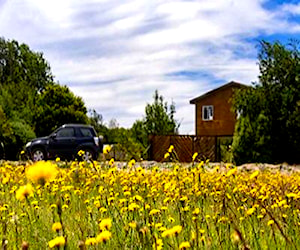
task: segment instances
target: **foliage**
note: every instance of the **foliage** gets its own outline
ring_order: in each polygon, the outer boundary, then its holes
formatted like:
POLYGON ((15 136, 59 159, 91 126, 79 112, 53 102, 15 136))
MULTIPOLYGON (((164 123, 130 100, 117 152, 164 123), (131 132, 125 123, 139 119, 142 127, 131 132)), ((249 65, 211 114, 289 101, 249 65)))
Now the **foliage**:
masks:
POLYGON ((1 198, 0 210, 2 215, 0 220, 1 228, 2 247, 9 249, 20 249, 22 244, 34 249, 62 248, 71 249, 183 249, 189 246, 194 249, 297 249, 300 245, 299 232, 300 176, 297 170, 287 173, 278 170, 252 171, 244 171, 233 166, 213 167, 202 162, 187 166, 172 163, 146 167, 138 163, 130 162, 122 169, 118 168, 113 161, 109 162, 71 162, 68 167, 58 168, 63 162, 45 162, 21 164, 0 161, 1 180, 0 184, 1 198))
POLYGON ((233 144, 233 157, 237 164, 248 162, 283 162, 285 161, 295 163, 300 161, 300 102, 300 57, 298 44, 295 43, 285 46, 277 42, 273 44, 265 42, 261 42, 259 57, 259 66, 260 70, 259 83, 254 84, 253 88, 249 88, 238 91, 234 99, 234 109, 241 115, 236 126, 236 131, 233 144))
POLYGON ((45 87, 53 83, 53 77, 50 70, 50 67, 44 58, 42 53, 32 52, 26 44, 19 44, 16 40, 7 41, 0 37, 0 102, 8 118, 8 119, 15 118, 24 119, 27 123, 32 124, 33 114, 32 110, 35 108, 35 95, 45 89, 45 87))
POLYGON ((0 153, 0 157, 4 156, 9 159, 16 159, 16 155, 22 148, 26 142, 36 135, 43 135, 48 134, 54 127, 62 125, 63 122, 87 122, 86 111, 83 101, 79 98, 74 96, 67 87, 62 87, 54 83, 52 74, 48 63, 44 58, 42 53, 34 52, 25 44, 20 44, 16 41, 7 41, 3 38, 0 38, 0 134, 1 150, 5 149, 5 152, 0 153))
POLYGON ((26 121, 19 119, 12 119, 8 120, 1 106, 0 107, 0 158, 5 157, 9 159, 13 159, 16 155, 16 152, 20 152, 22 150, 22 146, 29 140, 33 139, 35 137, 35 133, 26 121))
POLYGON ((149 148, 149 143, 148 139, 149 135, 168 135, 177 134, 180 124, 175 120, 174 116, 176 112, 175 105, 173 102, 169 107, 167 102, 164 102, 164 99, 162 95, 159 95, 158 91, 156 90, 153 97, 155 101, 151 104, 147 104, 145 108, 145 117, 141 120, 136 120, 131 129, 131 132, 135 141, 141 145, 144 151, 143 158, 147 158, 147 151, 149 148))
POLYGON ((88 119, 89 119, 88 123, 93 126, 97 133, 98 134, 103 136, 104 138, 104 143, 107 143, 108 139, 107 137, 108 131, 109 130, 105 125, 103 120, 103 116, 101 114, 97 113, 97 111, 93 109, 94 110, 89 110, 88 115, 88 119))
POLYGON ((14 40, 10 41, 6 41, 4 38, 0 38, 0 83, 2 86, 14 84, 19 84, 26 85, 30 88, 27 89, 32 89, 37 92, 43 90, 47 85, 53 81, 53 77, 50 70, 50 67, 44 58, 42 53, 38 53, 31 51, 29 47, 25 44, 20 44, 14 40))
POLYGON ((145 126, 145 121, 140 120, 136 120, 132 126, 131 128, 131 132, 136 141, 142 145, 144 149, 148 147, 148 135, 145 126))
POLYGON ((147 150, 149 149, 148 134, 158 134, 167 135, 177 133, 180 124, 174 119, 175 109, 175 104, 173 103, 169 106, 164 100, 163 96, 159 95, 158 91, 155 91, 154 98, 154 102, 151 104, 147 104, 145 108, 145 117, 141 120, 136 120, 130 129, 120 128, 116 120, 112 119, 107 127, 103 122, 103 117, 94 110, 89 112, 89 121, 95 128, 98 134, 103 135, 107 144, 116 144, 115 150, 121 151, 125 154, 125 158, 128 159, 133 158, 138 160, 142 158, 147 160, 148 156, 147 150))
POLYGON ((16 154, 20 153, 22 151, 23 147, 27 142, 36 137, 35 133, 30 125, 26 123, 26 121, 19 119, 9 120, 11 129, 13 132, 10 136, 11 142, 6 145, 6 158, 11 159, 15 158, 16 154))
POLYGON ((167 102, 164 102, 164 99, 162 95, 160 95, 156 89, 154 96, 154 102, 151 104, 147 104, 145 108, 145 119, 144 117, 145 128, 148 135, 152 134, 155 135, 159 135, 176 134, 180 125, 174 118, 174 115, 176 111, 174 103, 172 103, 169 108, 167 102))
POLYGON ((114 128, 109 130, 109 138, 111 138, 116 145, 115 147, 115 151, 119 152, 124 154, 122 158, 124 158, 121 160, 128 160, 133 158, 137 160, 139 160, 143 157, 143 153, 144 149, 142 145, 136 141, 132 133, 131 129, 119 128, 114 128))
POLYGON ((56 128, 63 124, 70 123, 82 123, 84 124, 88 122, 88 119, 86 115, 87 111, 84 103, 81 98, 76 96, 70 91, 68 87, 57 84, 52 84, 54 85, 49 86, 42 92, 38 94, 36 103, 37 105, 35 117, 35 131, 38 136, 44 136, 49 134, 56 128))

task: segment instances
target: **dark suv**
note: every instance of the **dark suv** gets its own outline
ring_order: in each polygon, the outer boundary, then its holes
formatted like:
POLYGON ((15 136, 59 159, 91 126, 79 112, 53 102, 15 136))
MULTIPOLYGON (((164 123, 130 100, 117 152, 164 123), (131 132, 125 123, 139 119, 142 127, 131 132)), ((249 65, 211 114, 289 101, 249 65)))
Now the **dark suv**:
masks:
POLYGON ((102 153, 103 147, 103 142, 102 138, 97 136, 95 131, 93 127, 88 125, 76 124, 65 124, 54 131, 53 133, 46 137, 37 138, 27 143, 25 149, 26 153, 33 161, 37 161, 49 159, 54 159, 58 157, 65 159, 72 159, 81 157, 82 160, 86 160, 97 159, 99 153, 102 153))

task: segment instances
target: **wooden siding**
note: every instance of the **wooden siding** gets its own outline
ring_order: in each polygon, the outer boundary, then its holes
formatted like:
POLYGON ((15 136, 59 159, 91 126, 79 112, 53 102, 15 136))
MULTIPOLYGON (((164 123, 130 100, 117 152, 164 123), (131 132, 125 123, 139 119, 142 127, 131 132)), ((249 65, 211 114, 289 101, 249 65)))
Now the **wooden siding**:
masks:
POLYGON ((226 88, 214 93, 209 96, 196 102, 196 136, 216 136, 233 135, 236 118, 235 114, 231 110, 231 100, 233 93, 233 88, 226 88), (202 121, 202 106, 212 105, 214 110, 213 120, 207 121, 202 121))
POLYGON ((151 145, 150 155, 150 159, 158 162, 167 161, 164 158, 165 153, 168 152, 170 145, 174 145, 174 151, 171 155, 172 160, 182 162, 191 162, 193 154, 196 152, 199 154, 199 159, 209 159, 212 161, 217 161, 216 146, 217 138, 213 136, 206 136, 200 137, 188 135, 171 135, 167 136, 157 135, 151 135, 149 138, 151 145))

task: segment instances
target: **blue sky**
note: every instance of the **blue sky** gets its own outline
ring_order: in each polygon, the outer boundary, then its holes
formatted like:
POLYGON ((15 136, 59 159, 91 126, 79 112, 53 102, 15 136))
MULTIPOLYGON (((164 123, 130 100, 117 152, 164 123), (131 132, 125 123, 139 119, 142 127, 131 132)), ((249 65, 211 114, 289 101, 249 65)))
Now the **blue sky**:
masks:
POLYGON ((173 101, 176 107, 176 119, 181 122, 180 134, 194 134, 195 112, 194 105, 188 104, 190 100, 214 88, 233 80, 247 84, 257 80, 258 73, 257 56, 257 46, 259 40, 287 42, 291 38, 298 39, 300 34, 300 1, 232 0, 179 0, 175 1, 161 0, 42 0, 0 0, 0 36, 10 40, 14 39, 21 43, 27 43, 32 50, 42 52, 50 65, 56 81, 69 87, 77 95, 83 98, 87 107, 103 115, 104 120, 108 124, 110 119, 115 118, 121 127, 131 127, 134 121, 143 117, 145 105, 152 102, 154 91, 158 90, 169 104, 173 101))

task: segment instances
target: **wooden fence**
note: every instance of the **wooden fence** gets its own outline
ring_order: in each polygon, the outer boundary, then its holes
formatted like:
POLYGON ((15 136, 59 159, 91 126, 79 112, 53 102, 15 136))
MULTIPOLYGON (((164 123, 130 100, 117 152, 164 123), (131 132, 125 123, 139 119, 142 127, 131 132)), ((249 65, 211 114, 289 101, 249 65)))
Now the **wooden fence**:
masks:
POLYGON ((149 140, 151 145, 150 152, 150 159, 156 161, 161 162, 165 160, 164 157, 165 153, 169 150, 170 145, 174 145, 174 151, 171 155, 174 159, 180 162, 191 162, 193 154, 196 152, 199 154, 199 158, 204 160, 208 159, 211 161, 219 161, 219 155, 218 138, 215 136, 204 136, 178 135, 150 135, 149 140))

